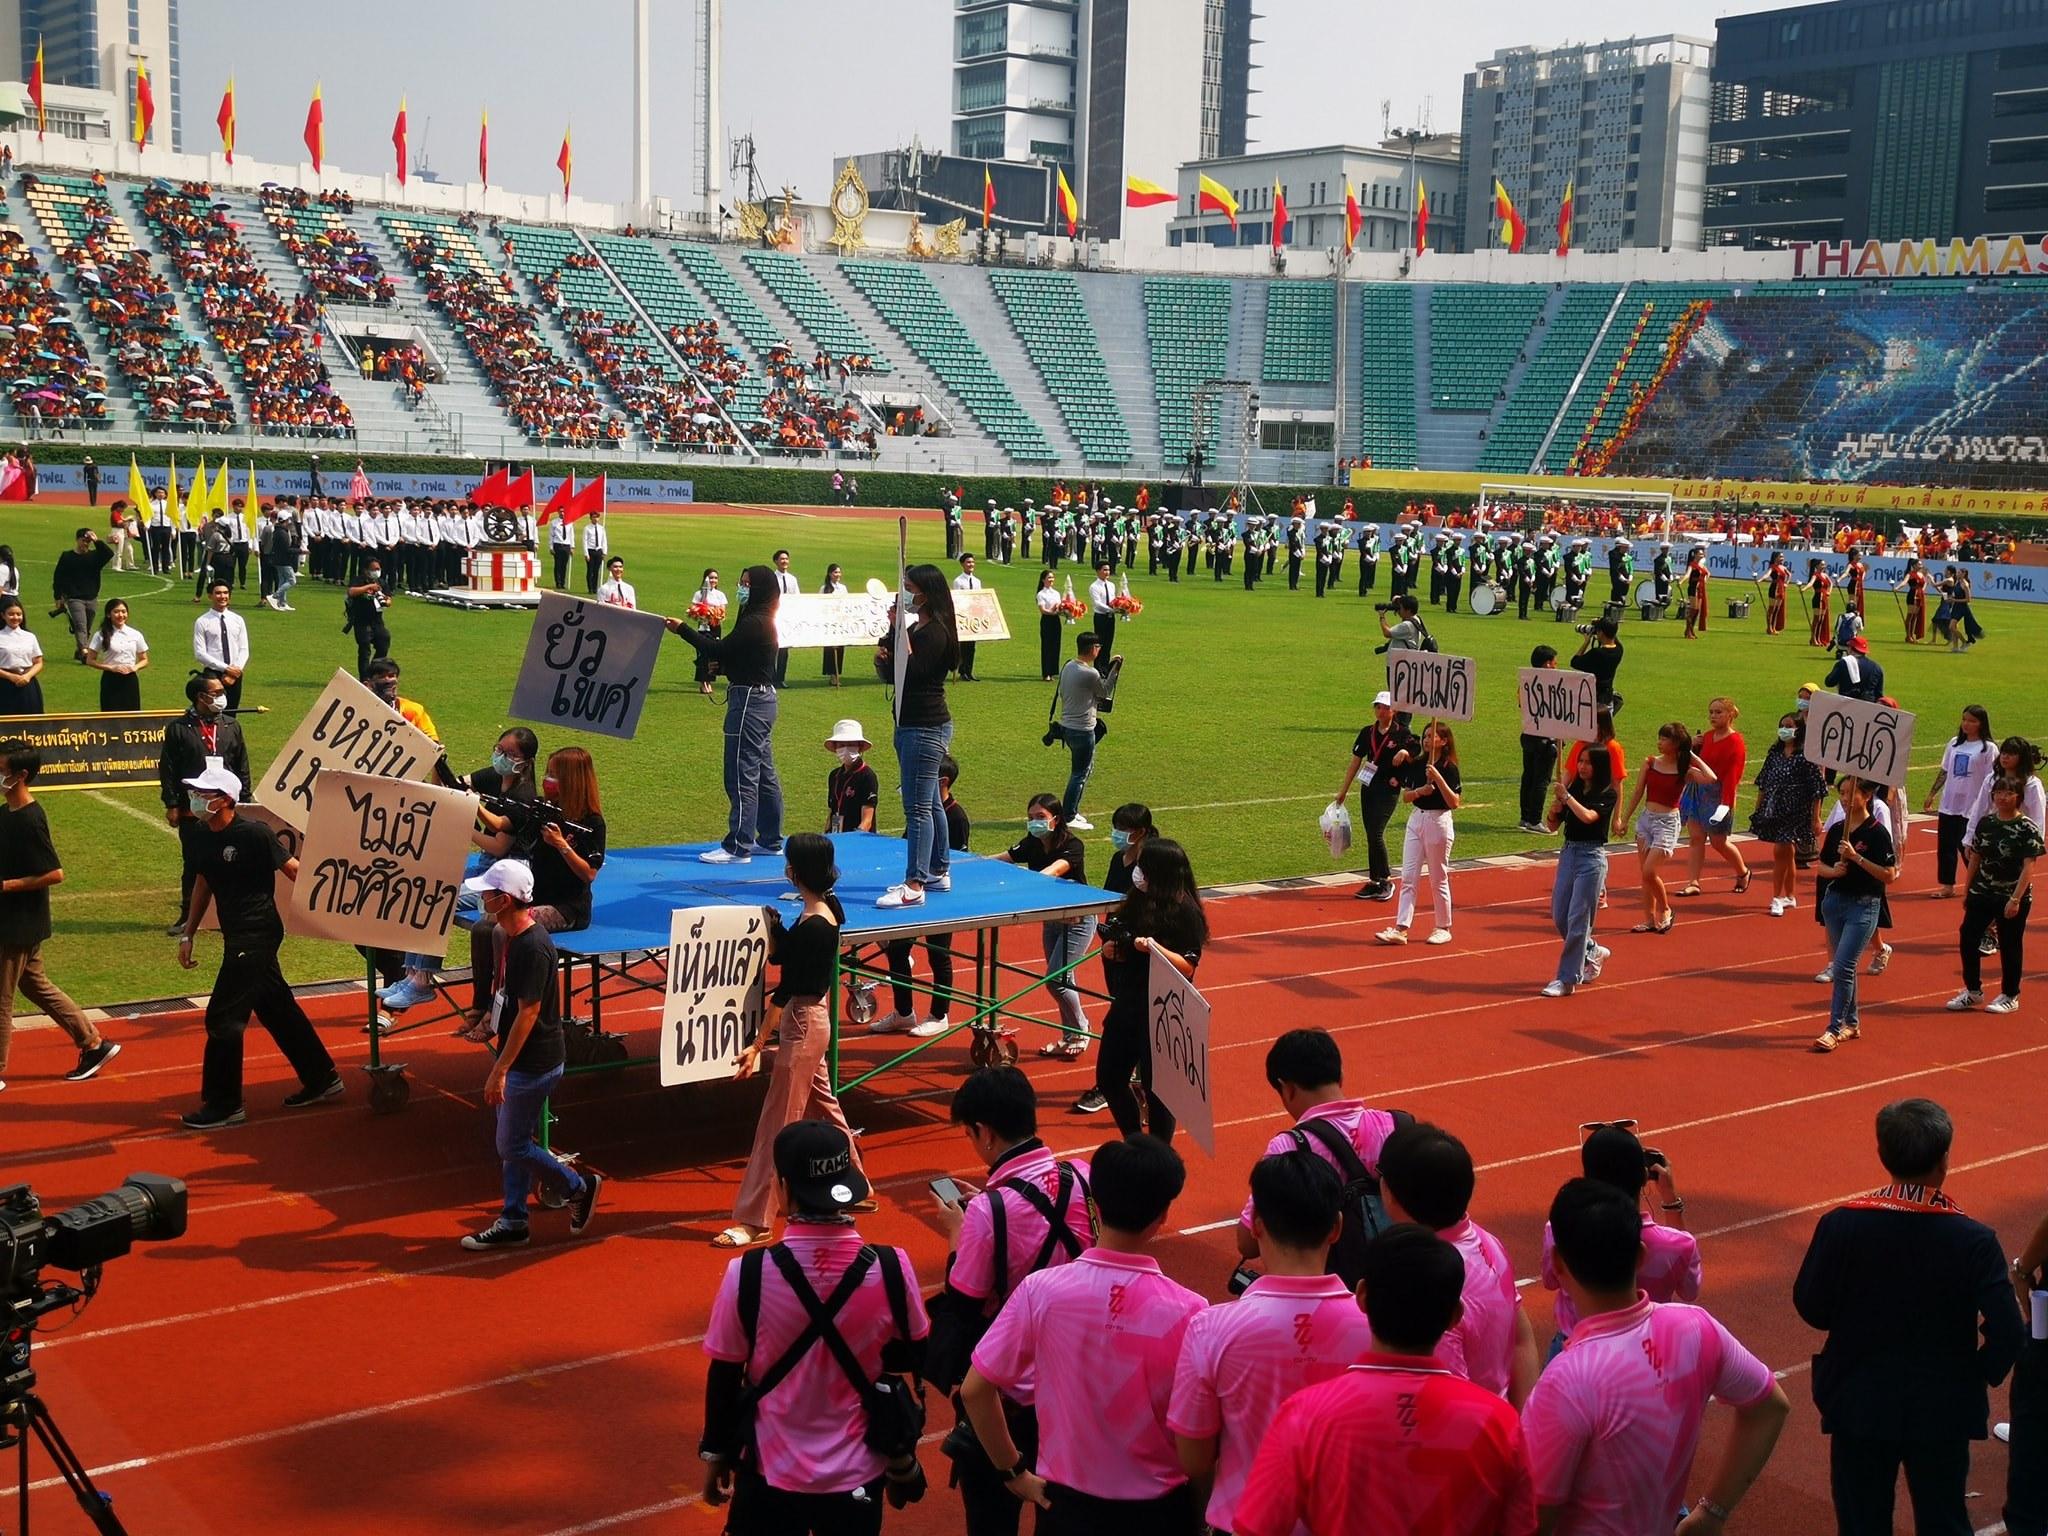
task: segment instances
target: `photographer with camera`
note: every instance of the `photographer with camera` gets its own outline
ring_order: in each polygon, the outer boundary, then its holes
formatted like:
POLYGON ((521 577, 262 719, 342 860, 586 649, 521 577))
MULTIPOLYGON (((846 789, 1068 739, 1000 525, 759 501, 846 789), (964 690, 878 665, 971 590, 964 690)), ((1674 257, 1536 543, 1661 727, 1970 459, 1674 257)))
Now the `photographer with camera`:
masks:
POLYGON ((373 659, 382 660, 388 657, 392 638, 382 615, 391 600, 383 587, 381 559, 373 553, 364 567, 360 581, 346 587, 344 634, 353 633, 357 650, 357 675, 367 681, 373 659))
POLYGON ((1574 627, 1583 639, 1579 650, 1573 658, 1570 669, 1593 675, 1596 685, 1596 707, 1616 716, 1625 702, 1615 689, 1617 675, 1624 658, 1624 649, 1618 638, 1618 626, 1615 620, 1604 615, 1598 619, 1574 627))
POLYGON ((1113 707, 1114 694, 1124 660, 1121 655, 1111 657, 1106 668, 1097 670, 1103 640, 1095 631, 1082 631, 1076 637, 1076 654, 1060 672, 1051 720, 1042 741, 1048 746, 1064 744, 1070 752, 1071 772, 1060 805, 1062 823, 1075 832, 1093 831, 1093 825, 1080 815, 1081 803, 1092 769, 1099 741, 1108 734, 1108 725, 1098 717, 1113 707))
MULTIPOLYGON (((1635 1121, 1617 1121, 1582 1128, 1581 1160, 1584 1176, 1617 1189, 1640 1207, 1642 1255, 1635 1285, 1654 1303, 1696 1302, 1702 1287, 1702 1262, 1698 1242, 1686 1228, 1685 1201, 1677 1190, 1669 1160, 1661 1151, 1643 1146, 1634 1132, 1635 1121)), ((1556 1331, 1548 1356, 1554 1359, 1580 1319, 1572 1298, 1561 1284, 1555 1264, 1554 1236, 1546 1223, 1540 1270, 1543 1287, 1556 1293, 1556 1331)))
POLYGON ((728 1263, 713 1304, 703 1347, 709 1358, 701 1451, 706 1505, 733 1504, 725 1529, 737 1536, 874 1536, 881 1528, 885 1504, 900 1509, 923 1498, 927 1484, 916 1454, 925 1419, 920 1391, 898 1373, 920 1373, 930 1326, 912 1263, 903 1249, 866 1243, 849 1214, 871 1195, 844 1127, 803 1119, 782 1127, 772 1146, 776 1193, 789 1221, 781 1242, 743 1254, 728 1263))

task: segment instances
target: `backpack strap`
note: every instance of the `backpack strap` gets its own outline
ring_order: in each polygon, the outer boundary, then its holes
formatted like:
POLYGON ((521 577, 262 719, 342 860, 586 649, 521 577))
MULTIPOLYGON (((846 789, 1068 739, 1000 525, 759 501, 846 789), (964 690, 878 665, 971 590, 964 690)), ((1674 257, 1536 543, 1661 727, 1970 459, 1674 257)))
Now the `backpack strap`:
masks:
POLYGON ((765 1251, 759 1247, 746 1251, 741 1257, 737 1300, 740 1319, 747 1339, 750 1359, 757 1340, 762 1274, 765 1251))
POLYGON ((891 1246, 875 1250, 898 1339, 908 1343, 911 1339, 908 1299, 908 1288, 897 1250, 891 1246))
POLYGON ((1063 1252, 1067 1261, 1078 1257, 1085 1248, 1063 1216, 1078 1185, 1086 1195, 1086 1184, 1070 1163, 1058 1162, 1056 1192, 1050 1200, 1035 1184, 1023 1179, 1004 1180, 989 1191, 993 1208, 997 1283, 1007 1298, 1006 1211, 998 1190, 1011 1190, 1047 1223, 1047 1233, 1026 1273, 1035 1273, 1059 1262, 1057 1255, 1063 1252))
POLYGON ((1359 1157, 1350 1140, 1323 1118, 1301 1120, 1290 1132, 1300 1150, 1308 1150, 1308 1141, 1314 1141, 1328 1153, 1346 1183, 1363 1183, 1377 1188, 1378 1181, 1359 1157))
POLYGON ((1007 1298, 1008 1248, 1007 1217, 1006 1203, 997 1187, 983 1191, 990 1205, 992 1250, 992 1273, 997 1299, 1007 1298))
MULTIPOLYGON (((859 1288, 876 1258, 873 1248, 863 1247, 827 1300, 820 1301, 797 1260, 782 1243, 766 1250, 810 1320, 783 1354, 749 1387, 748 1405, 757 1404, 793 1371, 815 1342, 824 1341, 829 1348, 836 1344, 835 1357, 843 1353, 849 1360, 852 1355, 832 1322, 859 1288)), ((755 1316, 758 1312, 761 1264, 753 1265, 755 1316)), ((746 1284, 745 1260, 762 1251, 756 1250, 743 1256, 742 1287, 746 1284)), ((856 1382, 864 1393, 868 1383, 856 1382)))

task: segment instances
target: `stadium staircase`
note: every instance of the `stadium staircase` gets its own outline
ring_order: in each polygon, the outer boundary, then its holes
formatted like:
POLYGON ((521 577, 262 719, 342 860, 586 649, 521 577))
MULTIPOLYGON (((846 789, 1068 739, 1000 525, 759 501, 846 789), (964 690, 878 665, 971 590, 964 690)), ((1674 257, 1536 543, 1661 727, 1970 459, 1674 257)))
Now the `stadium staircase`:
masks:
MULTIPOLYGON (((731 408, 720 407, 721 413, 746 438, 745 427, 757 421, 770 386, 759 365, 736 341, 734 327, 703 303, 698 293, 682 280, 655 243, 632 237, 599 234, 590 237, 590 244, 612 276, 637 307, 667 355, 677 351, 667 338, 672 327, 710 320, 719 320, 719 340, 746 370, 733 384, 734 400, 731 408)), ((676 355, 674 361, 701 388, 703 381, 688 357, 676 355)))
POLYGON ((1158 397, 1154 389, 1147 337, 1143 281, 1133 276, 1092 274, 1076 280, 1081 299, 1099 342, 1106 372, 1127 427, 1133 455, 1140 464, 1157 465, 1163 458, 1158 397))
MULTIPOLYGON (((1193 405, 1196 389, 1205 382, 1228 377, 1234 285, 1222 279, 1154 275, 1143 280, 1147 346, 1158 413, 1163 460, 1170 469, 1186 466, 1193 439, 1193 405)), ((1225 468, 1213 453, 1204 478, 1221 478, 1225 468)))
POLYGON ((107 198, 117 224, 125 230, 129 243, 147 251, 152 270, 165 280, 175 301, 176 312, 186 337, 197 344, 208 371, 226 390, 234 405, 236 430, 255 431, 249 408, 249 395, 238 370, 232 366, 193 297, 192 292, 163 245, 147 227, 138 205, 144 188, 138 183, 110 181, 107 198))
MULTIPOLYGON (((508 263, 522 281, 516 295, 535 318, 538 330, 558 354, 584 375, 605 407, 621 412, 645 433, 641 418, 599 373, 561 318, 562 311, 547 305, 541 298, 539 279, 557 273, 565 257, 585 251, 580 239, 571 229, 501 223, 494 234, 478 233, 477 242, 502 268, 508 263)), ((638 318, 603 271, 569 269, 557 274, 563 309, 594 309, 615 321, 638 325, 638 318)), ((666 380, 681 377, 672 358, 657 350, 655 366, 666 380)))
POLYGON ((997 268, 988 273, 989 284, 1047 388, 1083 458, 1091 465, 1113 466, 1127 463, 1131 456, 1131 432, 1126 425, 1076 278, 1071 273, 1031 269, 997 268))
POLYGON ((1542 458, 1546 473, 1566 473, 1588 423, 1599 413, 1592 440, 1596 443, 1611 435, 1619 425, 1632 387, 1647 383, 1658 369, 1667 336, 1692 299, 1722 299, 1731 292, 1726 284, 1629 284, 1577 385, 1561 407, 1553 436, 1542 458), (1655 305, 1632 351, 1630 342, 1645 305, 1655 305), (1611 380, 1615 384, 1603 413, 1599 406, 1611 380))
MULTIPOLYGON (((28 245, 53 254, 36 257, 49 276, 89 360, 99 369, 106 380, 107 421, 104 429, 139 435, 144 430, 145 414, 115 366, 106 337, 89 319, 77 284, 55 253, 69 247, 83 231, 82 196, 66 178, 42 176, 39 190, 10 185, 8 210, 11 224, 21 232, 28 245)), ((90 194, 89 184, 78 183, 84 194, 90 194)))
POLYGON ((1348 451, 1371 459, 1375 468, 1402 469, 1416 468, 1418 374, 1414 296, 1403 285, 1387 283, 1357 284, 1357 343, 1347 370, 1347 387, 1351 392, 1351 408, 1346 419, 1355 425, 1348 451))
POLYGON ((666 247, 675 262, 681 266, 709 302, 713 316, 720 321, 722 337, 751 349, 756 364, 778 345, 788 346, 807 366, 814 355, 795 328, 776 323, 707 242, 675 242, 666 247))
POLYGON ((1529 474, 1545 448, 1567 396, 1617 308, 1621 290, 1616 284, 1568 285, 1547 313, 1542 337, 1514 387, 1479 456, 1478 468, 1485 473, 1514 476, 1529 474))
POLYGON ((1077 463, 1088 457, 1065 417, 1063 405, 1054 397, 1051 380, 1040 369, 991 284, 990 268, 935 263, 917 270, 929 277, 940 298, 958 318, 968 340, 979 347, 998 379, 1008 390, 1027 419, 1040 427, 1056 458, 1063 463, 1077 463))

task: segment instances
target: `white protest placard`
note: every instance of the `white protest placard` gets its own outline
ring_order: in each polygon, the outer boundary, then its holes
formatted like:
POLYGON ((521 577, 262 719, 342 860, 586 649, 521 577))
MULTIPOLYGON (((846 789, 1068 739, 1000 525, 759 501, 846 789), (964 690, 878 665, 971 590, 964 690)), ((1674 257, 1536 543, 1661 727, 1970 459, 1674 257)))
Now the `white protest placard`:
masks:
POLYGON ((321 772, 334 771, 403 780, 428 779, 441 755, 440 746, 343 670, 339 669, 257 783, 253 799, 302 832, 306 830, 313 805, 315 779, 321 772))
POLYGON ((984 643, 1011 639, 998 594, 993 589, 983 588, 970 591, 955 591, 953 595, 956 617, 957 639, 963 643, 984 643))
MULTIPOLYGON (((241 804, 236 807, 236 819, 252 821, 268 827, 277 838, 288 858, 300 858, 303 851, 303 833, 261 805, 241 804)), ((293 907, 294 883, 281 869, 276 873, 274 896, 276 905, 289 933, 299 933, 293 907)), ((217 902, 210 902, 200 924, 201 931, 217 931, 219 927, 219 908, 217 902)))
POLYGON ((1462 721, 1473 719, 1475 664, 1471 658, 1417 650, 1400 650, 1387 652, 1388 689, 1394 711, 1462 721))
POLYGON ((1916 715, 1898 708, 1828 693, 1815 693, 1806 709, 1805 757, 1822 767, 1889 786, 1902 785, 1909 765, 1916 715))
MULTIPOLYGON (((878 642, 889 632, 894 595, 884 591, 880 598, 862 590, 840 594, 790 594, 779 600, 775 620, 778 649, 869 646, 878 642)), ((1011 638, 997 592, 986 589, 953 592, 958 640, 964 643, 996 642, 1011 638)))
POLYGON ((1560 740, 1590 742, 1597 739, 1597 683, 1592 674, 1564 669, 1526 667, 1519 670, 1517 690, 1524 734, 1560 740))
POLYGON ((666 631, 662 617, 552 592, 542 593, 512 698, 511 716, 627 740, 634 737, 666 631))
POLYGON ((478 806, 476 795, 440 786, 345 772, 323 772, 319 778, 292 899, 292 932, 372 947, 444 957, 478 806))
POLYGON ((769 926, 766 910, 759 906, 711 906, 674 910, 665 978, 659 1071, 662 1086, 732 1078, 741 1051, 761 1037, 766 1009, 765 971, 769 926))
POLYGON ((1150 954, 1148 1036, 1152 1068, 1152 1090, 1207 1154, 1215 1156, 1215 1133, 1210 1070, 1210 1006, 1194 985, 1154 949, 1150 954))

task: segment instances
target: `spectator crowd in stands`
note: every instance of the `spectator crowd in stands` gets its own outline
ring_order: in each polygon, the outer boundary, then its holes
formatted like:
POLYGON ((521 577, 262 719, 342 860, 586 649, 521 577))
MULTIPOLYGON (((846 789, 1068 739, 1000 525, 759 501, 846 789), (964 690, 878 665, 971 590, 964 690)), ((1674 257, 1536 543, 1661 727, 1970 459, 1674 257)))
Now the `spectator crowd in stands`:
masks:
POLYGON ((0 227, 0 367, 19 422, 33 434, 45 427, 58 428, 106 420, 106 383, 103 372, 91 362, 48 272, 44 271, 19 230, 0 227))
MULTIPOLYGON (((267 183, 258 195, 266 219, 284 248, 304 273, 311 292, 322 299, 345 303, 387 306, 394 301, 395 287, 374 251, 365 245, 355 231, 331 220, 309 237, 296 216, 311 211, 317 204, 303 189, 290 189, 267 183)), ((325 194, 317 205, 332 211, 325 194)))

